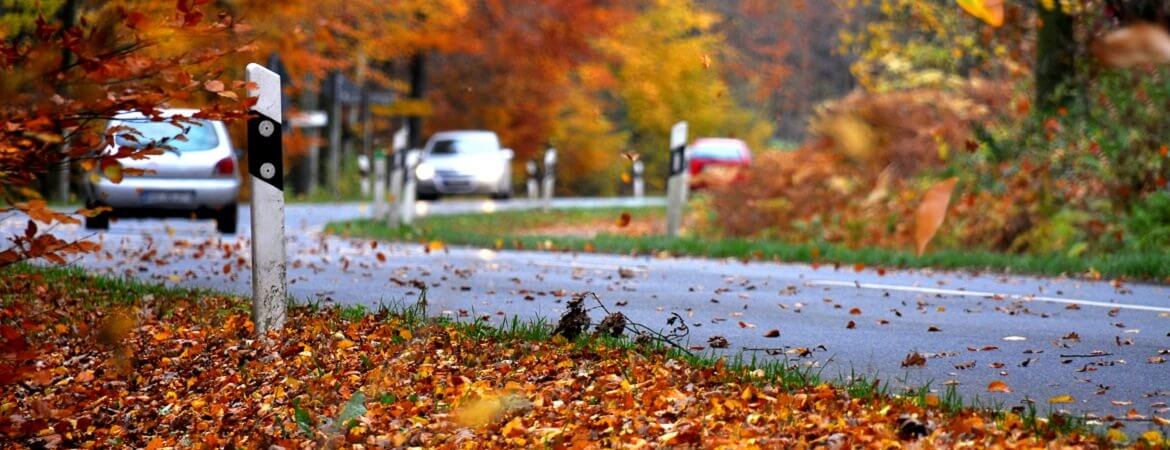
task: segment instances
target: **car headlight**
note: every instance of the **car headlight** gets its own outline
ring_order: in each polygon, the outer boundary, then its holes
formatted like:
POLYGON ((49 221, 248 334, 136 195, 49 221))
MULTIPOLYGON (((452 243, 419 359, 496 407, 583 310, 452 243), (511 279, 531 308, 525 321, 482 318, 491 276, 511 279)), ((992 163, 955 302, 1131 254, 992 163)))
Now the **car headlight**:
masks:
POLYGON ((417 179, 423 181, 427 181, 431 179, 435 176, 435 171, 434 167, 428 164, 424 163, 420 163, 416 168, 415 175, 417 179))

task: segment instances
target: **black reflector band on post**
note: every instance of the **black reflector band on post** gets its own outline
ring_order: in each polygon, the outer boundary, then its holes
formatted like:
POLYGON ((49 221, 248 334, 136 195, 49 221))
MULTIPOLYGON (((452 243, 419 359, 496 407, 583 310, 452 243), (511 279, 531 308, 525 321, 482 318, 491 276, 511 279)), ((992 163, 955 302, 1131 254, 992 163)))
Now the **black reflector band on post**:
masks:
POLYGON ((249 145, 248 158, 248 164, 249 172, 255 179, 268 184, 281 191, 284 190, 283 180, 282 131, 279 121, 255 111, 251 111, 248 121, 248 141, 249 145))

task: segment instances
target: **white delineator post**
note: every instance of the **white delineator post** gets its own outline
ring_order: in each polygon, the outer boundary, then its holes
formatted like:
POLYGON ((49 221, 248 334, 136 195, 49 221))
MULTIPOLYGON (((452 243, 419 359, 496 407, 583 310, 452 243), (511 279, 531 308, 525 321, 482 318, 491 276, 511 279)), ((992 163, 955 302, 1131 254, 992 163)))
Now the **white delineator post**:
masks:
POLYGON ((387 156, 380 150, 374 152, 373 171, 373 215, 373 220, 380 220, 385 216, 386 206, 385 198, 386 190, 386 174, 387 156))
POLYGON ((550 148, 545 151, 544 160, 542 186, 542 209, 547 212, 550 208, 555 186, 555 170, 557 159, 557 152, 555 148, 550 148))
POLYGON ((644 164, 641 160, 633 161, 632 170, 632 177, 633 193, 634 197, 639 199, 644 197, 644 164))
POLYGON ((529 200, 534 200, 538 199, 540 190, 538 178, 538 164, 535 160, 531 160, 526 163, 526 169, 527 177, 526 182, 527 196, 529 200))
POLYGON ((277 74, 260 65, 253 63, 246 66, 246 77, 249 85, 248 96, 258 98, 251 110, 247 126, 248 166, 251 182, 251 210, 253 312, 252 316, 256 334, 263 336, 267 331, 283 328, 286 315, 286 269, 282 145, 281 79, 277 74))
POLYGON ((688 176, 686 152, 687 133, 687 123, 684 121, 676 123, 672 128, 670 138, 670 165, 667 186, 668 190, 667 197, 667 235, 671 237, 677 237, 681 228, 688 187, 688 176))
POLYGON ((389 197, 389 205, 387 217, 387 224, 395 227, 399 225, 401 205, 400 207, 403 188, 405 157, 408 134, 407 128, 404 126, 397 131, 393 136, 391 162, 389 181, 390 190, 389 197))
POLYGON ((404 225, 411 225, 415 214, 416 192, 417 183, 415 173, 420 161, 420 151, 417 149, 410 149, 406 151, 403 159, 404 181, 402 190, 402 194, 399 205, 400 209, 399 214, 400 223, 404 225))

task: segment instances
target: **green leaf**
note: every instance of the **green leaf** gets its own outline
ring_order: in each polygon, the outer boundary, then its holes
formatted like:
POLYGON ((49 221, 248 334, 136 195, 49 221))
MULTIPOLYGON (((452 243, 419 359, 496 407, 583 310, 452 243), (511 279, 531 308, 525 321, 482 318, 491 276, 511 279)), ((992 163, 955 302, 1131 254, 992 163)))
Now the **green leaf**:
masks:
POLYGON ((344 430, 350 427, 349 423, 354 420, 364 415, 367 411, 365 404, 366 399, 364 393, 359 391, 353 394, 343 407, 338 416, 335 422, 340 429, 344 430))

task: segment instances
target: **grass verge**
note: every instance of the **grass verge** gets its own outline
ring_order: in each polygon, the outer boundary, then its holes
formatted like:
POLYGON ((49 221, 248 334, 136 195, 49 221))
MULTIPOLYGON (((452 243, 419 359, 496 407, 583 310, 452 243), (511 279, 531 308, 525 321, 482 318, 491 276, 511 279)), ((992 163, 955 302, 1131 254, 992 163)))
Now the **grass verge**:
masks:
MULTIPOLYGON (((840 387, 822 382, 814 371, 777 362, 734 361, 682 354, 621 339, 587 337, 572 341, 549 337, 550 324, 513 319, 499 325, 428 317, 424 303, 397 306, 332 308, 291 308, 287 328, 256 340, 242 299, 201 291, 179 290, 84 275, 76 271, 23 266, 0 270, 0 340, 3 394, 0 439, 17 447, 243 447, 250 448, 361 445, 369 447, 438 446, 472 447, 673 446, 754 446, 780 448, 826 445, 891 447, 912 442, 925 447, 1107 445, 1106 438, 1086 432, 1076 422, 965 408, 949 393, 941 399, 927 389, 904 396, 889 396, 878 383, 858 380, 840 387)), ((1161 444, 1161 434, 1147 434, 1138 443, 1161 444)))
POLYGON ((451 244, 501 248, 558 250, 628 254, 662 254, 872 267, 958 269, 1040 275, 1064 275, 1094 278, 1125 278, 1164 282, 1170 279, 1170 254, 1138 253, 1128 252, 1109 255, 1090 255, 1086 256, 1005 254, 985 251, 947 250, 932 251, 920 257, 911 252, 878 248, 853 248, 831 243, 801 244, 772 240, 688 236, 674 238, 658 235, 634 235, 603 233, 590 237, 541 234, 539 230, 561 224, 609 224, 625 212, 630 213, 634 222, 663 220, 661 208, 636 209, 556 210, 549 212, 521 211, 429 217, 422 219, 413 227, 390 227, 379 221, 359 220, 328 224, 327 231, 344 236, 389 240, 424 241, 440 241, 451 244))

